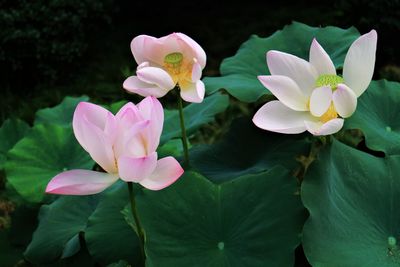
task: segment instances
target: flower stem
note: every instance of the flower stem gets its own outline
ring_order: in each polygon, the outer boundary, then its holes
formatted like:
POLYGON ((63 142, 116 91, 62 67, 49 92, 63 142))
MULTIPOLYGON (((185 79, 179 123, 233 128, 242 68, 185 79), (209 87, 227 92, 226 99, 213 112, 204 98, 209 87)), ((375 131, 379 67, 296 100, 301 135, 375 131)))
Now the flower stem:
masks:
POLYGON ((131 212, 133 216, 135 222, 137 234, 139 238, 139 244, 141 257, 143 262, 143 266, 145 265, 145 261, 146 257, 144 248, 145 238, 143 229, 141 226, 136 208, 136 204, 135 199, 133 188, 133 183, 131 182, 127 182, 128 186, 129 195, 131 207, 131 212))
POLYGON ((184 156, 185 162, 184 160, 184 165, 189 165, 189 158, 188 147, 186 131, 185 127, 183 109, 183 105, 181 96, 178 96, 178 106, 180 119, 180 123, 182 135, 182 141, 184 152, 184 156))

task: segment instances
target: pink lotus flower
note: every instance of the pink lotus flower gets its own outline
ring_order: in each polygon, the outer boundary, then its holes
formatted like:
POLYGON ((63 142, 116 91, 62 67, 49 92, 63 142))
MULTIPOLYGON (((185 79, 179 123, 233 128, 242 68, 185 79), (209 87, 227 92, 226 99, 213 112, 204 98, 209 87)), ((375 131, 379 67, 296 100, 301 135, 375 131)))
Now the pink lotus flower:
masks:
POLYGON ((345 119, 353 114, 357 105, 357 99, 367 88, 372 78, 374 70, 377 38, 376 30, 372 31, 359 37, 350 47, 346 56, 343 69, 343 77, 337 75, 335 67, 329 56, 315 38, 310 49, 309 62, 289 54, 277 51, 268 51, 267 56, 267 62, 271 75, 258 77, 262 84, 270 90, 278 100, 267 103, 258 110, 253 119, 256 126, 263 129, 275 132, 291 134, 301 133, 307 130, 314 135, 328 135, 338 132, 342 127, 345 119))
POLYGON ((173 33, 165 37, 157 38, 145 35, 141 35, 134 38, 131 43, 131 49, 134 57, 138 65, 136 73, 138 75, 129 77, 124 81, 123 86, 126 90, 144 96, 154 96, 158 98, 165 95, 177 85, 179 85, 181 97, 188 102, 201 103, 204 97, 205 91, 204 83, 200 80, 206 61, 206 55, 204 51, 193 39, 182 33, 173 33))
POLYGON ((70 170, 57 175, 47 185, 46 192, 54 194, 77 195, 87 195, 101 192, 119 179, 129 182, 136 182, 151 190, 160 190, 175 182, 183 173, 181 166, 173 157, 166 157, 158 160, 156 149, 158 147, 164 119, 163 109, 159 101, 152 97, 147 97, 137 105, 130 103, 125 104, 116 115, 97 105, 85 102, 80 102, 75 111, 73 119, 73 127, 74 133, 79 143, 107 173, 88 170, 70 170))

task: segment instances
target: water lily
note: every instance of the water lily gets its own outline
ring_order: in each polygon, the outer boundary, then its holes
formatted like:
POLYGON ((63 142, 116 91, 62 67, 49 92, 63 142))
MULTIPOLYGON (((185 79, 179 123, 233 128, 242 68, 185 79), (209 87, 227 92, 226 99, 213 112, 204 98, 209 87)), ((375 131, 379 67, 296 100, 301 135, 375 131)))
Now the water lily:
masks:
POLYGON ((199 44, 183 33, 174 33, 160 38, 145 35, 141 35, 134 38, 131 43, 131 49, 134 57, 138 65, 136 75, 129 77, 124 81, 123 86, 127 91, 144 96, 154 96, 158 98, 165 95, 176 86, 179 86, 182 99, 188 102, 193 102, 197 103, 202 102, 205 92, 204 84, 200 79, 206 63, 206 54, 199 44))
POLYGON ((361 36, 351 44, 346 56, 343 67, 343 76, 339 76, 332 61, 327 53, 315 38, 312 42, 310 50, 309 61, 300 58, 286 53, 272 50, 267 53, 267 64, 271 75, 258 77, 260 81, 278 100, 268 102, 258 110, 253 119, 256 126, 263 129, 275 132, 290 134, 302 133, 307 130, 314 135, 328 135, 338 132, 342 127, 345 119, 353 114, 357 105, 357 99, 367 88, 372 78, 374 70, 377 39, 377 31, 373 30, 361 36))
POLYGON ((89 170, 70 170, 57 175, 47 185, 46 192, 54 194, 79 195, 95 194, 104 190, 120 178, 127 182, 136 182, 151 190, 159 190, 166 187, 176 181, 182 175, 183 170, 178 162, 172 157, 166 157, 159 160, 156 150, 159 144, 160 136, 162 131, 164 118, 163 109, 159 101, 153 97, 147 97, 138 104, 128 103, 122 107, 115 116, 107 110, 100 106, 86 102, 79 103, 75 111, 73 119, 73 128, 76 139, 106 173, 89 170))

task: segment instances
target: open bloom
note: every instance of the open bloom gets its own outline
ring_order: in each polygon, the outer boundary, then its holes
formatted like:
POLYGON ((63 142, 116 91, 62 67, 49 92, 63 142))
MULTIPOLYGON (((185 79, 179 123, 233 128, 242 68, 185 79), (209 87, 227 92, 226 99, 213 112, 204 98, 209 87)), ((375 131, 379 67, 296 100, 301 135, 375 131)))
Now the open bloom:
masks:
POLYGON ((79 195, 95 194, 102 191, 120 178, 125 181, 139 183, 150 190, 159 190, 173 183, 183 174, 183 170, 178 162, 172 157, 166 157, 158 160, 156 149, 158 147, 164 119, 163 109, 159 101, 152 97, 147 97, 137 105, 130 103, 125 104, 116 115, 97 105, 85 102, 80 102, 75 111, 73 119, 73 128, 75 136, 81 145, 107 173, 88 170, 70 170, 57 175, 47 185, 46 192, 54 194, 79 195))
POLYGON ((206 63, 206 55, 203 49, 193 39, 182 33, 173 33, 165 37, 157 38, 145 35, 141 35, 134 38, 131 43, 131 49, 134 57, 138 65, 136 73, 138 75, 129 77, 124 81, 123 86, 126 90, 144 96, 154 96, 158 98, 165 95, 177 85, 179 86, 181 96, 185 101, 198 103, 203 101, 205 90, 204 84, 200 79, 206 63))
POLYGON ((377 38, 377 31, 373 30, 361 36, 352 43, 345 58, 342 77, 337 75, 335 67, 329 56, 316 39, 312 41, 309 58, 309 62, 293 55, 273 50, 267 53, 267 64, 271 75, 258 77, 262 84, 270 90, 278 100, 267 103, 258 110, 253 119, 254 124, 263 129, 275 132, 291 134, 301 133, 307 130, 314 135, 329 135, 337 132, 342 128, 344 120, 353 114, 357 105, 357 99, 367 88, 372 78, 374 70, 377 38))

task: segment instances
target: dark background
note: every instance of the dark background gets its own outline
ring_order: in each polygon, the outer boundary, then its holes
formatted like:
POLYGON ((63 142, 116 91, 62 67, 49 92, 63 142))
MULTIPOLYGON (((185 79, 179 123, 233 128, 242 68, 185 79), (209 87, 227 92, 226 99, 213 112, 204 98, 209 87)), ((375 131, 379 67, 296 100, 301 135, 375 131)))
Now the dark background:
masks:
POLYGON ((11 116, 20 118, 32 123, 36 109, 55 105, 61 101, 65 95, 79 96, 87 93, 95 102, 108 103, 127 98, 136 101, 136 96, 126 94, 122 88, 122 83, 126 77, 133 74, 136 66, 129 47, 131 39, 140 33, 160 37, 175 31, 183 32, 195 39, 206 51, 208 60, 204 75, 209 76, 218 75, 219 65, 224 58, 234 55, 241 44, 253 34, 265 37, 293 21, 298 21, 314 26, 325 26, 330 25, 347 28, 353 25, 363 34, 374 28, 378 31, 378 51, 375 78, 387 78, 391 80, 400 80, 399 58, 400 42, 398 37, 400 33, 400 1, 357 0, 339 1, 260 1, 256 2, 244 1, 236 3, 224 1, 164 1, 158 4, 154 1, 78 0, 0 0, 0 122, 11 116))

